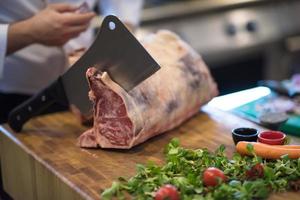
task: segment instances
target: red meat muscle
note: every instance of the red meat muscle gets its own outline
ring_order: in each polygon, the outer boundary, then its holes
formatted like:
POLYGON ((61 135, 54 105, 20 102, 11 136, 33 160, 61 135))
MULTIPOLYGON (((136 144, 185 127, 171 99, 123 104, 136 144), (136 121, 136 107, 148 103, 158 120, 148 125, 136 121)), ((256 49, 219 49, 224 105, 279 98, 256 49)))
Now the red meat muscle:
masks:
POLYGON ((93 67, 88 69, 86 74, 90 87, 89 97, 94 103, 94 123, 93 128, 87 131, 80 136, 78 142, 81 147, 91 147, 114 148, 127 149, 145 141, 149 138, 174 128, 198 112, 200 107, 207 102, 218 93, 217 87, 211 76, 207 67, 199 55, 176 35, 168 31, 159 31, 158 33, 148 36, 141 41, 144 46, 147 50, 160 65, 161 69, 133 89, 129 92, 127 92, 111 79, 107 73, 98 71, 93 67))

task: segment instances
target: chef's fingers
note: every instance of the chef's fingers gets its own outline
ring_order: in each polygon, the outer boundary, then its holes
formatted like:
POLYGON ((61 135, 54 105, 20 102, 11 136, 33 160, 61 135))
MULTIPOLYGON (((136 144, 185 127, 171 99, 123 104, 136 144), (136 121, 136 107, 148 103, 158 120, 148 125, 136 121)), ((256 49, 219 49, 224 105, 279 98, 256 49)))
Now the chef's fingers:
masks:
POLYGON ((86 13, 66 13, 64 17, 65 23, 68 25, 79 25, 88 24, 91 20, 92 18, 96 16, 97 15, 93 12, 90 12, 86 13))
POLYGON ((71 38, 72 36, 72 38, 78 34, 79 34, 84 31, 87 30, 88 26, 89 28, 89 24, 83 24, 85 25, 75 26, 68 27, 68 29, 66 29, 65 34, 66 35, 70 37, 71 38))
POLYGON ((82 31, 80 32, 72 32, 63 34, 63 36, 59 39, 61 40, 56 40, 55 42, 51 43, 51 45, 56 46, 61 46, 68 42, 71 39, 78 37, 82 31))
POLYGON ((73 12, 77 10, 77 6, 71 4, 65 3, 57 3, 53 4, 49 4, 49 6, 48 7, 59 12, 73 12))

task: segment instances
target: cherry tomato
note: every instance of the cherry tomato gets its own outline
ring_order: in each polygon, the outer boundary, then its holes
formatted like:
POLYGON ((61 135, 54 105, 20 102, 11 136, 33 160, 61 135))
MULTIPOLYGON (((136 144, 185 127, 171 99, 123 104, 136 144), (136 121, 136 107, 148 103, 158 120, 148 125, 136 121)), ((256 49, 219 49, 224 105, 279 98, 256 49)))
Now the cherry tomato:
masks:
POLYGON ((227 181, 227 177, 224 175, 223 171, 217 168, 213 167, 210 167, 206 169, 203 174, 203 181, 204 185, 209 186, 215 186, 219 184, 220 182, 224 182, 227 181))
POLYGON ((168 184, 166 185, 165 185, 159 188, 155 195, 155 200, 178 200, 180 199, 179 194, 179 192, 178 192, 176 187, 172 185, 168 184))
POLYGON ((263 164, 259 163, 255 165, 250 169, 251 170, 246 171, 246 174, 247 178, 251 179, 258 178, 262 178, 264 175, 264 168, 263 164))

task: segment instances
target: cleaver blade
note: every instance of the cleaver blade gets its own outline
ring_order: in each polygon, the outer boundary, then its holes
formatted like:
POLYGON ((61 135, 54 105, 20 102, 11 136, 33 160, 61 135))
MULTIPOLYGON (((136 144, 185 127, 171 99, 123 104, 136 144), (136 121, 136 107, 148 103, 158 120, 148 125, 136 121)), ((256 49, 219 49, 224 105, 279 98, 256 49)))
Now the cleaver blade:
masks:
POLYGON ((106 71, 114 81, 127 91, 129 91, 160 69, 159 65, 144 48, 119 19, 115 16, 109 14, 103 21, 95 40, 91 46, 71 68, 50 85, 14 109, 9 115, 8 122, 12 129, 17 132, 21 131, 23 124, 33 117, 37 115, 56 102, 66 105, 75 105, 85 117, 90 116, 92 112, 92 103, 88 97, 89 88, 85 73, 89 67, 95 67, 102 72, 106 71))

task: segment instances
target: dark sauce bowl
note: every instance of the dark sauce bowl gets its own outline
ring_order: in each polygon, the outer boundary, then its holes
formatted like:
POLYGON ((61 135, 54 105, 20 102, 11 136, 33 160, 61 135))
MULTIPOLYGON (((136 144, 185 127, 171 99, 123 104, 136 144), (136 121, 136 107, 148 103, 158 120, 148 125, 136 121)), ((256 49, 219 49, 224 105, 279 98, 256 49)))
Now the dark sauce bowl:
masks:
POLYGON ((258 130, 253 128, 241 127, 242 128, 237 128, 232 130, 232 137, 235 144, 236 144, 240 141, 243 141, 256 142, 258 137, 258 130))

